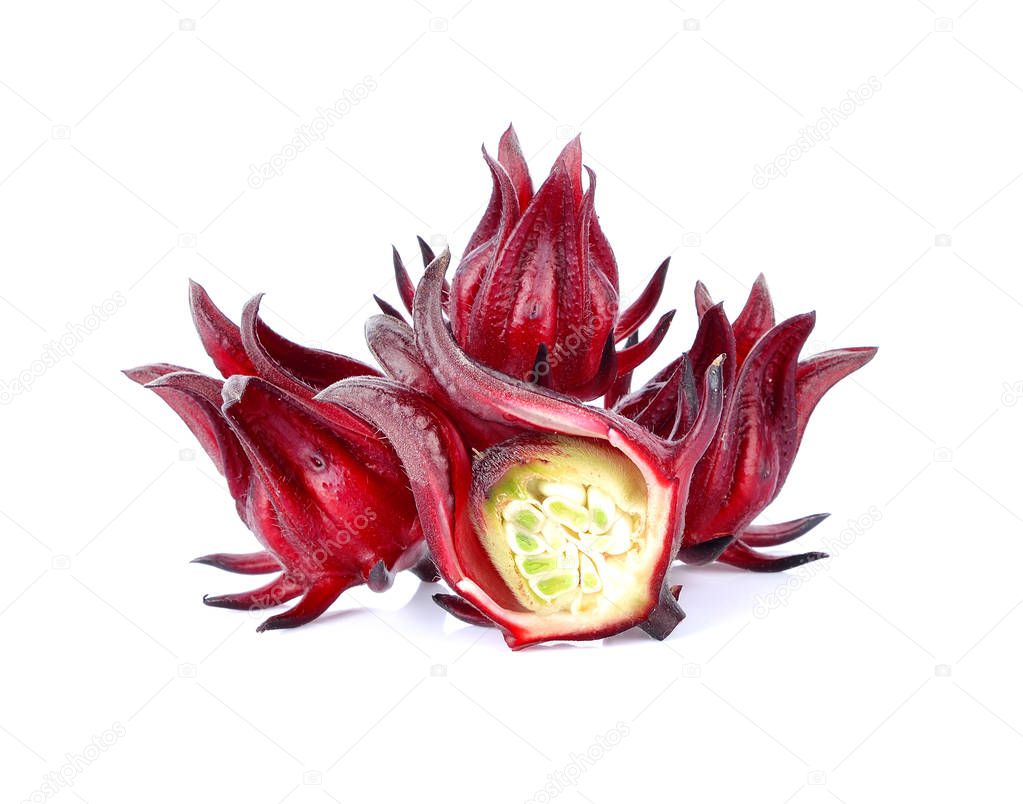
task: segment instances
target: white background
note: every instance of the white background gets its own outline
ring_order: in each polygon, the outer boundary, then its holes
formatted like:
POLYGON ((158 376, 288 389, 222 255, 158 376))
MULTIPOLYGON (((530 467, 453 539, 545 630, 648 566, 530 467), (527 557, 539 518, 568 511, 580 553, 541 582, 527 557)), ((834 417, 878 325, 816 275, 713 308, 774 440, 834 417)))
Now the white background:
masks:
POLYGON ((849 4, 724 2, 569 3, 436 0, 358 4, 159 0, 112 3, 4 3, 0 43, 0 380, 14 380, 56 339, 118 293, 125 303, 1 409, 0 800, 20 803, 107 728, 124 733, 57 793, 63 802, 322 802, 378 799, 537 802, 552 774, 574 775, 557 799, 605 804, 660 794, 675 800, 768 802, 1019 801, 1018 761, 1023 748, 1020 445, 1023 389, 1020 216, 1023 211, 1023 8, 1009 0, 906 0, 849 4), (479 144, 491 146, 513 120, 538 180, 576 128, 600 183, 596 203, 631 297, 665 255, 673 256, 665 303, 681 310, 657 366, 689 344, 693 333, 692 284, 701 277, 735 315, 758 271, 766 272, 781 316, 817 309, 813 347, 880 345, 878 359, 828 395, 815 415, 794 471, 769 520, 831 510, 833 516, 797 546, 832 551, 832 560, 777 577, 706 567, 677 569, 689 617, 664 644, 633 633, 597 645, 508 652, 497 634, 459 625, 439 611, 409 575, 384 596, 354 589, 313 626, 257 636, 249 614, 204 608, 200 595, 244 589, 253 580, 186 563, 204 552, 252 549, 218 475, 173 413, 117 370, 158 359, 209 369, 186 310, 186 278, 196 277, 232 315, 254 291, 265 290, 268 321, 293 338, 366 357, 360 331, 374 291, 396 301, 389 268, 392 242, 413 261, 417 232, 461 250, 491 190, 479 144), (882 88, 764 190, 753 188, 752 175, 872 76, 882 88), (367 76, 377 86, 317 143, 256 189, 248 174, 367 76), (615 728, 624 736, 607 751, 596 740, 615 728))

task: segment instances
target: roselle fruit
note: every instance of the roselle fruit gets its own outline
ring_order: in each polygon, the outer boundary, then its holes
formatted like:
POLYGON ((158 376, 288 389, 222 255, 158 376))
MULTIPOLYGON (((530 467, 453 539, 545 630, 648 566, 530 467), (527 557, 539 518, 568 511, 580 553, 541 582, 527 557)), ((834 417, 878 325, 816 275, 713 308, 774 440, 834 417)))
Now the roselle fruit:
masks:
POLYGON ((212 303, 200 286, 193 284, 191 291, 193 314, 203 343, 227 378, 225 382, 178 366, 155 364, 126 371, 128 377, 155 391, 187 424, 226 480, 240 517, 264 548, 250 554, 211 554, 194 560, 240 574, 279 574, 274 580, 252 591, 204 597, 209 606, 253 610, 277 606, 301 595, 298 605, 263 622, 257 630, 296 627, 320 616, 346 588, 365 583, 378 592, 389 587, 396 572, 410 568, 426 579, 434 579, 407 479, 395 454, 362 419, 335 405, 325 405, 311 400, 318 383, 341 377, 375 372, 355 360, 294 345, 265 326, 258 318, 258 299, 247 305, 240 331, 212 303), (270 375, 279 385, 263 377, 234 372, 270 375))
POLYGON ((721 305, 715 305, 702 282, 696 286, 696 305, 701 322, 692 348, 665 368, 639 390, 620 399, 614 409, 659 435, 669 437, 694 419, 699 409, 698 385, 712 359, 723 353, 726 357, 723 379, 725 402, 718 432, 694 473, 678 558, 690 564, 716 560, 745 569, 768 572, 780 571, 827 556, 817 551, 787 556, 769 555, 756 548, 776 546, 800 537, 825 519, 828 514, 816 514, 780 524, 756 525, 752 523, 779 494, 793 463, 810 415, 827 390, 872 359, 877 349, 868 347, 831 350, 799 361, 799 354, 815 324, 814 313, 800 314, 777 324, 767 284, 761 274, 754 285, 746 303, 735 322, 729 322, 721 305))
MULTIPOLYGON (((638 299, 628 308, 620 310, 618 268, 611 246, 600 227, 594 207, 596 176, 588 167, 588 187, 583 188, 580 138, 573 139, 558 156, 547 178, 535 192, 514 128, 509 127, 500 141, 496 160, 482 150, 494 184, 490 201, 443 296, 454 336, 464 351, 480 363, 515 378, 532 382, 587 401, 605 394, 620 376, 627 374, 650 356, 666 335, 674 311, 664 314, 644 340, 628 340, 652 314, 663 289, 668 261, 664 261, 638 299)), ((414 285, 395 251, 395 270, 403 301, 411 313, 414 285)), ((425 263, 433 259, 433 252, 420 240, 425 263)), ((394 308, 384 305, 384 313, 395 314, 394 308)))
POLYGON ((675 561, 696 565, 717 561, 752 571, 780 571, 824 556, 816 551, 782 557, 761 551, 804 535, 828 515, 820 513, 777 524, 756 524, 789 475, 811 412, 831 386, 872 359, 875 348, 836 349, 799 360, 815 322, 813 312, 778 321, 762 275, 733 322, 700 282, 694 292, 699 323, 692 346, 633 392, 632 377, 664 338, 675 311, 663 315, 641 339, 639 330, 652 315, 664 288, 667 259, 632 305, 622 308, 616 259, 595 212, 596 177, 588 168, 585 186, 579 138, 566 145, 543 182, 535 189, 514 130, 509 126, 494 158, 482 151, 494 185, 490 200, 448 284, 449 257, 418 240, 425 270, 417 287, 396 250, 392 261, 400 295, 412 321, 385 300, 366 324, 367 345, 382 371, 347 356, 299 345, 274 332, 260 317, 260 296, 249 300, 237 325, 193 282, 190 289, 192 316, 201 340, 223 380, 170 364, 151 364, 125 373, 160 396, 186 423, 226 480, 238 513, 264 549, 244 554, 214 553, 195 560, 239 574, 276 574, 271 583, 247 592, 205 597, 207 605, 261 610, 300 597, 294 608, 266 619, 259 630, 299 626, 321 615, 344 590, 360 583, 383 591, 403 569, 450 587, 432 599, 464 622, 499 629, 512 649, 557 640, 593 640, 638 627, 663 640, 685 616, 666 574, 675 561))
POLYGON ((357 377, 334 384, 316 397, 358 413, 384 434, 403 463, 415 497, 423 531, 440 574, 456 594, 435 597, 446 610, 466 621, 499 627, 512 649, 550 640, 600 639, 638 625, 656 638, 664 638, 683 617, 675 589, 668 589, 665 575, 678 550, 690 476, 716 430, 722 407, 721 360, 713 362, 705 374, 701 410, 692 427, 678 439, 663 439, 618 414, 582 404, 573 397, 517 379, 480 363, 460 348, 443 317, 443 278, 449 259, 446 252, 429 264, 413 300, 414 344, 435 383, 479 420, 519 431, 470 460, 465 439, 440 402, 393 380, 357 377))

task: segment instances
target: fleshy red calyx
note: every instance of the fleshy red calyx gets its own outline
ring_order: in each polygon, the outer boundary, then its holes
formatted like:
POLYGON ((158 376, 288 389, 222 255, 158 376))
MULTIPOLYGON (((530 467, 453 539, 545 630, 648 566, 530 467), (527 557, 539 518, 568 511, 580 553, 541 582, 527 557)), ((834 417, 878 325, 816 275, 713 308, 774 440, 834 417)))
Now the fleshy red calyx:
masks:
MULTIPOLYGON (((504 374, 582 399, 594 399, 607 393, 617 380, 648 358, 665 337, 673 313, 665 314, 644 338, 615 349, 634 334, 652 313, 663 290, 667 261, 662 264, 634 305, 620 311, 617 265, 612 249, 600 227, 594 207, 596 178, 588 168, 588 187, 583 187, 580 140, 574 138, 556 159, 549 176, 535 192, 514 130, 510 126, 501 139, 496 160, 483 151, 494 184, 490 202, 467 247, 443 302, 457 343, 475 360, 504 374)), ((412 282, 396 254, 395 263, 400 293, 408 309, 412 311, 412 282)), ((388 304, 383 311, 392 316, 395 312, 388 304)), ((424 261, 433 254, 424 250, 424 261)))
POLYGON ((190 281, 190 303, 193 321, 205 350, 225 379, 233 375, 251 375, 263 377, 297 395, 309 397, 333 383, 350 376, 380 376, 376 369, 353 358, 323 350, 302 346, 281 336, 263 322, 259 312, 262 295, 256 296, 245 305, 240 326, 233 323, 212 301, 202 285, 190 281))
POLYGON ((318 617, 346 588, 363 583, 378 591, 389 586, 395 572, 408 568, 431 580, 436 577, 429 561, 406 478, 396 455, 362 419, 339 407, 310 401, 316 385, 332 377, 376 372, 346 357, 300 347, 271 332, 259 319, 256 301, 247 307, 240 330, 215 308, 199 286, 192 284, 193 313, 204 344, 222 371, 261 371, 287 387, 278 386, 263 377, 231 375, 226 382, 171 364, 153 364, 125 372, 129 378, 152 389, 183 419, 225 478, 241 519, 265 548, 255 553, 214 553, 195 560, 240 574, 281 574, 271 582, 252 591, 203 598, 211 606, 255 610, 274 607, 301 595, 301 600, 290 610, 267 619, 258 630, 295 627, 318 617))
MULTIPOLYGON (((437 601, 463 619, 494 622, 514 649, 549 640, 597 639, 639 624, 662 639, 683 616, 664 576, 676 551, 690 475, 716 427, 721 408, 720 361, 708 371, 701 415, 684 439, 672 441, 657 438, 629 420, 504 375, 477 362, 460 349, 442 316, 441 295, 448 256, 445 252, 430 265, 414 296, 414 341, 436 383, 482 421, 529 429, 534 433, 497 444, 471 464, 462 436, 437 403, 392 381, 358 378, 339 382, 317 398, 343 405, 374 424, 390 441, 408 473, 424 533, 440 573, 458 596, 437 601), (591 545, 602 535, 580 520, 576 537, 598 556, 605 556, 604 574, 579 571, 574 594, 588 588, 580 600, 543 601, 542 593, 557 591, 549 583, 539 587, 541 604, 529 606, 529 578, 507 574, 523 568, 499 558, 499 549, 514 554, 503 525, 508 510, 493 495, 517 479, 536 492, 540 510, 558 511, 560 502, 596 488, 595 505, 616 522, 628 513, 629 547, 625 548, 618 531, 601 552, 591 545), (534 474, 547 461, 549 490, 573 488, 567 496, 543 493, 534 474), (629 554, 641 556, 623 582, 618 567, 629 554), (610 605, 594 588, 625 589, 610 605)), ((571 558, 563 549, 557 560, 571 558)))
POLYGON ((866 364, 877 351, 872 348, 841 349, 822 353, 800 361, 799 354, 815 325, 813 312, 776 323, 773 304, 763 275, 756 280, 747 302, 733 323, 728 321, 720 304, 715 305, 703 284, 698 282, 695 295, 700 324, 692 349, 636 392, 621 399, 615 409, 662 436, 694 415, 697 385, 712 355, 727 353, 737 368, 725 373, 725 406, 718 433, 695 471, 679 558, 691 564, 716 560, 753 571, 780 571, 826 556, 816 552, 777 557, 757 549, 779 545, 800 537, 827 517, 824 513, 778 524, 757 526, 752 523, 777 496, 793 464, 809 415, 826 391, 844 377, 866 364))

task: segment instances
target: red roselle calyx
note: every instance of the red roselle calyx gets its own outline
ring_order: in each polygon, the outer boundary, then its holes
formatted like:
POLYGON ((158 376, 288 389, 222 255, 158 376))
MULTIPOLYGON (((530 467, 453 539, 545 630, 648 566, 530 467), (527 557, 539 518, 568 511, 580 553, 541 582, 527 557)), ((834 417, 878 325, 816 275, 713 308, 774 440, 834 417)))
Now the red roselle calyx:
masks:
POLYGON ((490 201, 450 281, 444 279, 451 258, 420 242, 425 272, 416 288, 395 251, 397 287, 413 322, 385 301, 366 325, 367 343, 382 372, 355 359, 293 343, 272 330, 260 319, 258 295, 247 304, 236 326, 196 283, 191 286, 192 315, 201 340, 224 380, 168 364, 152 364, 125 373, 154 391, 184 420, 225 478, 240 517, 264 547, 258 553, 209 555, 195 560, 243 574, 278 573, 277 579, 254 591, 204 598, 207 605, 263 609, 302 596, 293 609, 267 619, 259 629, 299 626, 319 616, 346 589, 359 583, 383 590, 403 568, 451 587, 433 600, 463 622, 498 628, 512 649, 552 640, 596 640, 638 625, 655 638, 665 638, 684 616, 666 573, 674 561, 727 564, 755 571, 779 571, 824 556, 815 552, 780 557, 761 551, 803 535, 827 516, 818 514, 779 524, 754 524, 778 494, 789 474, 810 415, 828 389, 874 357, 873 348, 840 349, 798 359, 814 325, 813 312, 778 322, 762 275, 733 322, 699 282, 695 290, 699 324, 692 347, 631 393, 632 373, 663 340, 674 311, 664 315, 641 340, 638 330, 651 315, 665 286, 666 260, 634 303, 621 309, 616 260, 594 212, 595 178, 590 169, 585 187, 579 138, 566 145, 544 182, 535 191, 518 140, 510 127, 501 138, 496 159, 483 151, 494 184, 490 201), (602 396, 605 408, 585 404, 602 396))
POLYGON ((227 379, 223 381, 177 366, 156 364, 125 371, 130 378, 155 391, 187 424, 226 480, 239 515, 264 548, 259 552, 244 554, 211 554, 195 560, 240 574, 280 574, 273 581, 248 592, 204 597, 206 605, 253 610, 277 606, 301 595, 298 605, 263 622, 259 630, 295 627, 318 617, 346 588, 365 583, 375 590, 388 588, 395 572, 409 567, 428 580, 435 578, 418 524, 415 505, 397 456, 362 419, 335 405, 324 405, 310 399, 321 384, 354 375, 376 375, 372 369, 348 358, 296 345, 273 332, 258 319, 258 298, 248 304, 240 331, 214 306, 200 286, 192 284, 193 315, 203 343, 227 379))
POLYGON ((810 415, 825 392, 844 377, 866 364, 877 353, 875 348, 846 348, 821 353, 799 361, 799 354, 814 326, 814 313, 798 315, 776 324, 773 304, 763 276, 759 276, 739 317, 729 323, 721 305, 715 305, 701 282, 695 290, 700 325, 692 348, 665 368, 639 390, 618 400, 615 410, 665 438, 692 421, 699 410, 698 385, 712 359, 723 353, 726 357, 724 374, 725 404, 717 435, 695 469, 678 558, 696 564, 716 560, 752 571, 780 571, 826 556, 818 551, 782 557, 763 553, 758 548, 780 545, 801 536, 825 519, 828 514, 816 514, 780 524, 754 525, 753 520, 778 496, 791 468, 810 415))
POLYGON ((434 381, 480 420, 527 432, 493 445, 471 463, 460 432, 437 402, 389 379, 354 378, 337 383, 316 398, 350 409, 376 426, 388 439, 406 468, 418 508, 421 524, 438 570, 457 595, 440 595, 435 598, 449 612, 471 623, 498 626, 513 649, 556 639, 586 640, 604 637, 638 625, 657 638, 665 637, 683 617, 674 591, 666 586, 666 573, 678 549, 691 474, 717 427, 722 405, 721 360, 711 363, 705 375, 701 412, 688 432, 677 439, 663 439, 615 413, 583 405, 573 398, 505 375, 480 363, 461 349, 442 317, 443 275, 449 259, 446 252, 429 265, 413 301, 414 342, 434 381))
MULTIPOLYGON (((587 401, 605 394, 621 376, 629 373, 653 352, 665 336, 674 311, 664 314, 644 340, 635 339, 617 350, 616 345, 628 341, 652 313, 663 289, 667 265, 665 260, 634 304, 620 310, 618 269, 611 246, 600 227, 594 207, 596 175, 587 167, 588 187, 583 187, 580 138, 573 139, 557 158, 548 177, 535 192, 515 131, 510 126, 500 141, 496 160, 483 151, 494 184, 491 198, 444 295, 454 337, 464 351, 480 363, 515 378, 532 382, 587 401)), ((395 267, 403 302, 412 311, 413 284, 396 252, 395 267)), ((420 240, 425 263, 434 256, 420 240)), ((384 305, 385 314, 395 311, 384 305)))

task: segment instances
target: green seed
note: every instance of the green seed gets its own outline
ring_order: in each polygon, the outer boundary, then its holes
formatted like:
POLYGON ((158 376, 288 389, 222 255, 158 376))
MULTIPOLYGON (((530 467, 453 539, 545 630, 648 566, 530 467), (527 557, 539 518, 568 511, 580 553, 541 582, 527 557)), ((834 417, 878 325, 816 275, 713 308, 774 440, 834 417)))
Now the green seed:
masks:
POLYGON ((562 572, 557 574, 553 574, 537 580, 531 580, 530 585, 540 596, 549 599, 553 598, 575 588, 578 581, 575 572, 562 572))
POLYGON ((558 559, 550 554, 530 557, 522 557, 517 559, 517 564, 522 573, 528 576, 538 575, 556 570, 558 569, 558 559))

